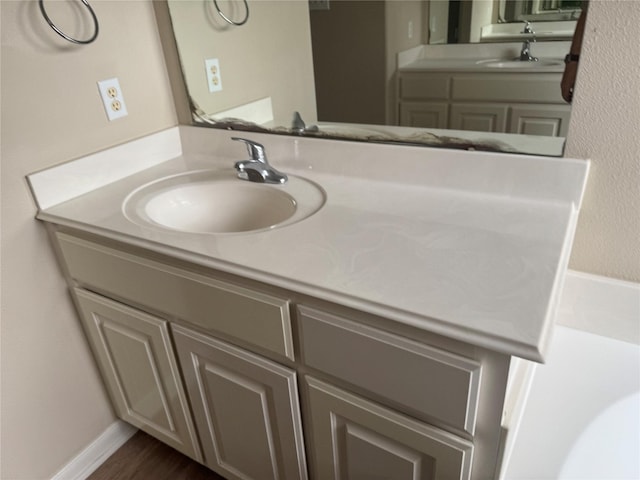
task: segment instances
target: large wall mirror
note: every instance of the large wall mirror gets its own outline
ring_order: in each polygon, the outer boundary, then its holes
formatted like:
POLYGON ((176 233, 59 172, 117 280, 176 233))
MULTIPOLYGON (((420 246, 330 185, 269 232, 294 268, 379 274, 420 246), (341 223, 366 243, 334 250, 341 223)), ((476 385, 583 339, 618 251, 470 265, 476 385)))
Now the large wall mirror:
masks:
POLYGON ((560 81, 581 4, 576 0, 219 0, 168 0, 164 6, 169 14, 194 125, 373 142, 396 142, 420 145, 561 156, 571 108, 560 97, 560 81), (525 50, 529 58, 522 61, 525 50))

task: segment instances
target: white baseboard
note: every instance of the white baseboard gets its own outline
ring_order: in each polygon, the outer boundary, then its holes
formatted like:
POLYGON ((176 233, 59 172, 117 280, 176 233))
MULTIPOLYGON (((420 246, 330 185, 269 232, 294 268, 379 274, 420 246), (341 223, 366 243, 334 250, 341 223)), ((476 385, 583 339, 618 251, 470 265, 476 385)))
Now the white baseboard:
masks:
POLYGON ((51 478, 51 480, 84 480, 92 473, 132 436, 138 431, 136 428, 124 422, 118 420, 112 424, 99 436, 81 452, 51 478))

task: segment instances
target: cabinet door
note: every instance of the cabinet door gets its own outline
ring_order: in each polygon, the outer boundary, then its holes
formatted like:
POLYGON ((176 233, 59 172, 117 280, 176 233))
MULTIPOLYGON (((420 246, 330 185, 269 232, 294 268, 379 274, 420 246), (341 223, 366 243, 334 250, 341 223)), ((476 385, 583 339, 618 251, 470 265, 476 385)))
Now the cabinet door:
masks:
POLYGON ((433 102, 403 102, 400 103, 400 125, 412 127, 446 129, 448 121, 448 107, 447 103, 433 102))
POLYGON ((307 476, 295 371, 246 351, 179 326, 173 325, 174 339, 200 434, 205 464, 228 478, 261 480, 276 479, 306 479, 307 476))
POLYGON ((555 137, 559 136, 563 137, 567 135, 570 116, 570 106, 564 105, 522 105, 522 106, 512 106, 511 119, 509 130, 510 133, 533 135, 551 136, 555 137))
POLYGON ((456 130, 491 132, 495 132, 502 133, 506 132, 507 124, 508 105, 486 103, 488 104, 453 104, 451 107, 451 115, 450 128, 456 130))
POLYGON ((313 452, 313 478, 325 480, 365 480, 378 479, 407 480, 469 480, 473 447, 471 443, 452 434, 422 423, 315 379, 307 377, 308 394, 311 417, 311 448, 313 452))
POLYGON ((119 417, 198 461, 202 460, 184 389, 181 382, 178 365, 173 354, 167 322, 86 291, 75 288, 75 296, 83 324, 98 364, 107 385, 116 412, 119 417))

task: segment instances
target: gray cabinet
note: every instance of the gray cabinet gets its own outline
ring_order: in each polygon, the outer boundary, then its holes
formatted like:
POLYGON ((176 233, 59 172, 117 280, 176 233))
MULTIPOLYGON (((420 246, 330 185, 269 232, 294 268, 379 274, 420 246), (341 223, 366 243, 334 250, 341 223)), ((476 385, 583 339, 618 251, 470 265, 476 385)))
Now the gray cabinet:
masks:
POLYGON ((509 363, 508 356, 303 295, 231 276, 114 242, 58 232, 54 234, 80 314, 118 416, 231 479, 281 480, 316 479, 368 480, 372 478, 481 480, 499 477, 504 434, 501 428, 509 363))
POLYGON ((565 103, 560 94, 561 73, 490 73, 476 72, 470 73, 454 72, 450 73, 408 72, 399 72, 397 93, 399 117, 399 124, 403 126, 489 132, 552 136, 567 136, 570 106, 565 103))
POLYGON ((556 136, 567 136, 570 114, 570 110, 568 106, 556 105, 515 105, 511 108, 510 125, 508 131, 514 133, 531 135, 556 136))
POLYGON ((416 479, 482 479, 498 477, 500 435, 499 424, 504 396, 504 379, 499 373, 504 367, 504 358, 493 356, 477 359, 469 357, 479 352, 449 345, 455 352, 441 348, 434 337, 410 338, 343 316, 300 305, 297 314, 301 362, 307 367, 303 391, 310 416, 307 423, 312 478, 321 479, 364 479, 371 478, 416 479))
POLYGON ((314 451, 313 478, 325 480, 335 479, 368 480, 375 478, 399 480, 445 480, 449 479, 464 480, 470 478, 473 447, 472 443, 350 393, 313 378, 307 377, 311 417, 312 443, 314 451))
POLYGON ((57 233, 58 243, 67 268, 74 281, 113 298, 176 318, 223 336, 279 356, 293 358, 293 350, 288 301, 230 283, 219 281, 208 276, 147 258, 70 235, 57 233))
POLYGON ((480 384, 481 366, 479 362, 390 333, 315 309, 298 307, 301 355, 306 365, 369 392, 395 408, 427 422, 437 421, 470 434, 474 434, 480 384))
POLYGON ((175 343, 200 436, 205 464, 230 479, 281 480, 307 479, 307 474, 295 371, 247 351, 180 326, 172 325, 175 343))
POLYGON ((472 104, 456 103, 451 105, 451 120, 448 125, 451 129, 458 130, 492 132, 502 133, 507 132, 507 120, 509 112, 509 106, 502 104, 472 104))
POLYGON ((402 102, 399 109, 400 126, 401 125, 423 128, 446 129, 449 123, 448 114, 449 107, 446 103, 438 102, 402 102))
POLYGON ((74 294, 82 322, 100 370, 107 386, 115 410, 119 417, 198 461, 202 460, 196 434, 177 363, 173 353, 168 325, 166 321, 86 291, 75 288, 74 294))

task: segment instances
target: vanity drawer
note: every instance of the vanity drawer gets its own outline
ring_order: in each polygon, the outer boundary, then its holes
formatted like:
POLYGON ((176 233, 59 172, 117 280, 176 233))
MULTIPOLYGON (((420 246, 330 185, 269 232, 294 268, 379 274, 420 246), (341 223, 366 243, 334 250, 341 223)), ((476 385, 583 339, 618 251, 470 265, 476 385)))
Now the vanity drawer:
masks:
POLYGON ((475 426, 481 368, 479 362, 336 316, 306 307, 298 307, 301 353, 305 364, 391 401, 393 406, 404 409, 410 414, 427 421, 437 420, 473 434, 475 426))
POLYGON ((56 234, 63 256, 71 277, 83 284, 115 297, 120 300, 132 302, 212 331, 222 333, 289 358, 294 359, 288 300, 267 295, 158 262, 130 254, 58 232, 56 234))
POLYGON ((441 75, 413 73, 404 73, 399 78, 399 95, 402 100, 445 100, 449 98, 450 90, 450 77, 447 75, 441 75))
POLYGON ((562 98, 558 85, 561 79, 561 74, 551 73, 553 74, 537 74, 533 75, 523 74, 507 75, 509 74, 458 75, 452 77, 451 96, 453 101, 502 102, 557 103, 566 104, 562 98))

